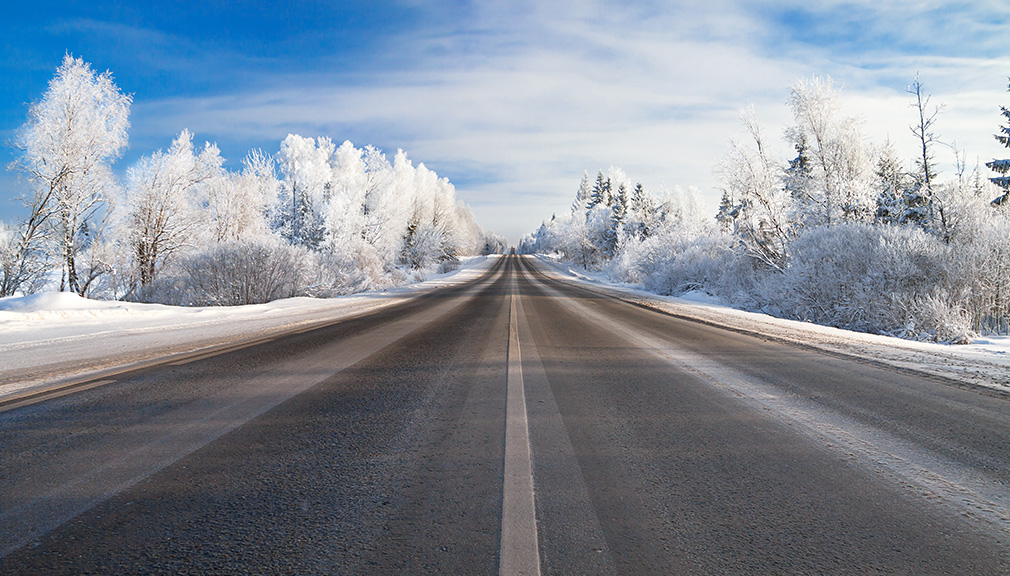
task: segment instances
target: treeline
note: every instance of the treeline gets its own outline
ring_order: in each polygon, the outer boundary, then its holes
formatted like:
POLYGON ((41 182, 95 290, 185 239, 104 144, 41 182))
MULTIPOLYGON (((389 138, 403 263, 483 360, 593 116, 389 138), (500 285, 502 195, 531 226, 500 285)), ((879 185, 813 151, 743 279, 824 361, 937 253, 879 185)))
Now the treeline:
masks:
MULTIPOLYGON (((698 212, 693 192, 653 195, 615 168, 582 181, 570 212, 553 218, 521 242, 523 252, 557 253, 587 268, 606 270, 613 279, 640 284, 665 295, 701 290, 737 307, 828 325, 911 338, 963 343, 977 333, 1007 333, 1010 322, 1010 220, 1007 177, 986 178, 984 167, 967 165, 965 152, 942 143, 935 129, 941 108, 932 106, 917 77, 909 90, 912 103, 911 137, 915 139, 917 155, 910 159, 901 159, 890 142, 874 145, 863 135, 860 120, 840 114, 840 93, 828 79, 815 78, 792 85, 788 102, 794 121, 783 136, 795 156, 775 158, 752 109, 742 115, 747 139, 732 139, 727 155, 715 167, 723 196, 715 219, 698 212), (950 150, 955 158, 955 173, 941 179, 935 159, 936 150, 950 150)), ((1009 161, 997 160, 986 165, 1002 176, 1010 166, 1009 161)), ((1006 146, 1010 123, 996 137, 1006 146)))
POLYGON ((19 158, 12 166, 27 179, 31 192, 22 198, 26 214, 16 225, 0 223, 0 296, 31 293, 49 286, 86 296, 192 305, 227 305, 263 302, 282 297, 334 295, 404 283, 424 276, 425 271, 452 269, 462 257, 505 250, 501 237, 483 232, 469 208, 456 199, 452 184, 420 164, 415 167, 401 150, 391 160, 371 145, 360 150, 347 141, 338 146, 328 138, 286 137, 274 155, 257 150, 249 153, 239 171, 228 171, 216 145, 194 146, 192 133, 184 129, 168 148, 143 157, 119 180, 110 168, 127 144, 131 98, 117 89, 109 72, 97 75, 85 61, 66 56, 42 99, 30 108, 28 119, 15 138, 19 158))

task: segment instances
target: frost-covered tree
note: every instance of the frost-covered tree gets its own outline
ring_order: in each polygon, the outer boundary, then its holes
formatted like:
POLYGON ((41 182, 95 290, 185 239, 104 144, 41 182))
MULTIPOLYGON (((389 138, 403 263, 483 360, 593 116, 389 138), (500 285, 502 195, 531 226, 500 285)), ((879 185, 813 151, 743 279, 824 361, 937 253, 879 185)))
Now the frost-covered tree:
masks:
POLYGON ((608 258, 612 258, 616 253, 622 237, 627 219, 628 205, 629 201, 626 187, 624 183, 620 183, 615 194, 613 194, 610 209, 610 225, 606 233, 605 243, 603 251, 608 258))
POLYGON ((34 235, 40 231, 40 226, 32 223, 29 218, 18 225, 10 225, 0 220, 0 297, 11 296, 20 292, 32 293, 41 287, 48 267, 42 243, 34 235))
POLYGON ((15 142, 21 154, 16 164, 28 175, 33 190, 30 202, 32 211, 48 230, 45 235, 28 234, 31 240, 46 238, 51 241, 62 270, 60 289, 83 293, 77 267, 78 255, 91 239, 84 234, 116 186, 110 167, 127 144, 128 118, 132 98, 119 90, 109 72, 98 74, 82 59, 67 54, 40 101, 31 106, 27 123, 19 131, 15 142))
POLYGON ((911 105, 916 111, 916 122, 909 128, 916 139, 918 150, 915 162, 916 169, 912 174, 913 184, 907 191, 905 201, 907 209, 902 220, 928 228, 938 225, 945 228, 945 215, 942 208, 936 201, 934 193, 934 183, 938 174, 934 158, 933 145, 939 141, 935 133, 935 124, 942 108, 937 106, 930 110, 929 104, 930 98, 925 92, 917 74, 907 91, 915 99, 911 105))
POLYGON ((393 167, 381 150, 368 145, 363 149, 362 159, 365 165, 366 185, 362 210, 364 216, 363 239, 373 247, 378 258, 384 262, 394 262, 399 249, 400 233, 399 225, 404 208, 397 200, 393 183, 393 167))
MULTIPOLYGON (((991 182, 1003 190, 1001 195, 993 200, 994 205, 1003 206, 1010 198, 1010 159, 995 159, 986 163, 986 166, 998 175, 989 179, 991 182)), ((1007 124, 999 127, 999 132, 993 136, 999 143, 1005 147, 1010 148, 1010 109, 1004 106, 1000 106, 1000 112, 1007 124)))
POLYGON ((749 108, 741 115, 748 135, 753 141, 753 148, 735 139, 731 140, 729 153, 717 167, 717 175, 722 186, 724 195, 735 200, 736 215, 733 219, 733 232, 748 255, 765 266, 778 270, 784 269, 788 259, 787 245, 795 223, 790 219, 793 212, 792 198, 782 186, 781 167, 769 157, 761 130, 753 110, 749 108))
POLYGON ((399 260, 404 265, 414 269, 426 268, 434 264, 454 261, 464 253, 472 253, 479 248, 477 238, 471 238, 467 227, 460 220, 460 209, 455 202, 455 190, 448 180, 440 177, 421 163, 415 169, 401 150, 394 160, 394 185, 400 198, 408 207, 406 214, 406 225, 402 230, 402 247, 399 260))
POLYGON ((30 214, 16 225, 0 222, 0 297, 11 296, 21 292, 30 294, 38 290, 42 285, 49 266, 49 260, 47 256, 49 227, 47 221, 50 215, 47 204, 40 202, 24 201, 30 214))
POLYGON ((326 211, 326 247, 331 253, 351 256, 360 260, 366 258, 371 261, 377 258, 375 247, 367 241, 369 225, 366 210, 370 184, 368 169, 365 158, 365 151, 354 147, 351 142, 346 141, 334 151, 332 162, 332 186, 331 195, 326 211))
POLYGON ((609 178, 605 179, 602 170, 597 175, 596 181, 591 190, 589 199, 586 205, 587 213, 600 205, 609 207, 611 200, 611 189, 612 183, 609 178))
POLYGON ((815 77, 809 80, 801 80, 791 87, 789 102, 796 124, 787 130, 786 136, 800 154, 796 168, 799 177, 788 180, 793 195, 802 201, 796 206, 801 213, 801 221, 808 226, 846 221, 869 221, 875 210, 872 183, 872 162, 857 118, 840 116, 840 95, 830 78, 815 77))
POLYGON ((325 239, 325 208, 330 198, 332 185, 332 171, 330 161, 335 148, 331 140, 325 137, 316 139, 290 134, 282 141, 277 159, 281 174, 281 192, 276 212, 276 223, 283 237, 293 244, 300 245, 313 249, 319 248, 325 239))
MULTIPOLYGON (((589 176, 588 171, 584 171, 583 176, 580 182, 579 187, 571 207, 572 214, 583 213, 589 206, 593 188, 589 176)), ((599 177, 602 178, 602 172, 599 177)))
POLYGON ((205 199, 200 197, 199 186, 225 177, 221 168, 223 161, 217 147, 208 142, 198 154, 194 153, 192 134, 184 129, 166 152, 161 150, 138 161, 127 173, 126 195, 123 202, 124 213, 120 235, 130 247, 134 264, 134 281, 142 288, 155 283, 160 272, 179 251, 193 245, 198 235, 207 231, 206 222, 205 199))
POLYGON ((17 228, 10 225, 0 220, 0 297, 9 296, 15 293, 20 286, 19 273, 20 249, 17 228))
POLYGON ((643 240, 652 234, 658 221, 657 207, 655 201, 641 183, 637 183, 632 193, 629 203, 627 219, 625 228, 627 235, 643 240))
POLYGON ((908 208, 905 202, 905 194, 908 187, 908 175, 903 169, 893 144, 888 139, 879 152, 874 173, 876 186, 878 192, 875 218, 877 222, 885 224, 899 224, 903 222, 903 217, 908 208))
POLYGON ((722 232, 728 234, 732 233, 735 228, 735 223, 736 219, 739 215, 739 206, 728 190, 724 189, 721 194, 720 201, 715 218, 722 232))
POLYGON ((807 143, 807 136, 805 132, 800 131, 795 134, 793 145, 797 155, 794 159, 790 160, 783 174, 783 185, 792 198, 798 210, 802 212, 811 212, 816 201, 815 180, 813 167, 807 143))
POLYGON ((257 238, 270 234, 268 211, 276 202, 279 183, 277 179, 274 159, 260 150, 253 150, 243 161, 243 170, 238 173, 219 171, 217 175, 206 181, 203 195, 212 241, 219 243, 257 238))

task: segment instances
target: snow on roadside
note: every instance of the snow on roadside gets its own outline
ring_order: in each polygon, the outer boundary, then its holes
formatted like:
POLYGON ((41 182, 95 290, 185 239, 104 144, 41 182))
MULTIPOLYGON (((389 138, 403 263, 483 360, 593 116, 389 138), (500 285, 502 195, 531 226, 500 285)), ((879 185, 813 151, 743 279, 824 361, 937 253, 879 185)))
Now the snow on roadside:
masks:
POLYGON ((429 291, 467 282, 476 278, 494 264, 498 256, 480 257, 465 260, 459 269, 449 273, 430 276, 428 280, 383 291, 368 292, 328 299, 290 298, 263 304, 229 307, 179 307, 163 305, 91 300, 64 293, 41 293, 24 297, 0 298, 0 398, 46 385, 55 381, 137 364, 167 356, 185 354, 228 344, 265 337, 320 322, 331 321, 387 306, 429 291))
POLYGON ((677 315, 836 353, 876 360, 894 366, 940 376, 960 382, 1010 392, 1010 337, 982 337, 967 345, 952 345, 912 341, 888 336, 868 334, 775 317, 766 314, 742 311, 721 304, 717 299, 702 292, 693 292, 677 297, 657 295, 638 286, 611 282, 603 274, 577 270, 574 265, 539 256, 538 260, 546 265, 542 267, 561 278, 591 284, 597 289, 636 303, 677 315))

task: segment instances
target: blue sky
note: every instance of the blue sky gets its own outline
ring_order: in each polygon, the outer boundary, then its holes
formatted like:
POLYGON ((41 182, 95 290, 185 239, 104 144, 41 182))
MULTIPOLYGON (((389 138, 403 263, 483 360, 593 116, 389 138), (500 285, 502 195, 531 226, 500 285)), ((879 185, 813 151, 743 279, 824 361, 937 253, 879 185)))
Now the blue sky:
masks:
MULTIPOLYGON (((846 113, 864 117, 866 135, 877 144, 889 137, 910 158, 913 151, 906 88, 917 71, 934 101, 946 106, 937 127, 940 137, 983 161, 1004 153, 991 136, 999 125, 998 105, 1008 103, 1010 10, 1004 2, 710 0, 706 2, 432 2, 390 0, 385 2, 33 2, 0 10, 6 31, 0 37, 0 135, 7 141, 25 120, 28 103, 39 98, 65 52, 84 58, 99 70, 111 70, 120 88, 134 95, 130 146, 116 170, 163 146, 186 127, 199 139, 217 142, 233 168, 252 147, 273 152, 288 132, 375 145, 392 154, 398 148, 452 181, 484 226, 504 233, 513 241, 568 205, 583 171, 619 166, 653 190, 695 186, 703 205, 714 207, 718 194, 712 169, 739 128, 739 111, 752 103, 768 134, 779 134, 790 121, 785 103, 790 83, 813 74, 830 75, 843 89, 846 113)), ((14 174, 0 174, 0 219, 14 219, 21 213, 11 198, 24 188, 14 174)), ((9 164, 13 152, 5 147, 0 159, 9 164)))

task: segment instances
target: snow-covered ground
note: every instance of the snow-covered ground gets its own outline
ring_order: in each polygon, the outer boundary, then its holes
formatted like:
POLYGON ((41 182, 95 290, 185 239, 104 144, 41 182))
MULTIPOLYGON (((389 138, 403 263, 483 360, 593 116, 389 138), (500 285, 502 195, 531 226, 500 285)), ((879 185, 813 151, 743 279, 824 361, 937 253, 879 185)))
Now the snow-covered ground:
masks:
POLYGON ((662 296, 645 290, 641 287, 611 282, 603 274, 587 272, 576 266, 540 256, 545 269, 561 278, 584 282, 621 298, 676 315, 713 323, 768 337, 809 346, 826 351, 876 360, 898 367, 940 376, 959 382, 1010 392, 1010 337, 982 337, 967 345, 951 345, 912 341, 886 336, 868 334, 773 317, 765 314, 742 311, 725 306, 704 293, 689 293, 680 297, 662 296))
MULTIPOLYGON (((496 256, 469 260, 456 272, 432 277, 427 281, 380 292, 371 292, 330 299, 292 298, 259 305, 232 307, 185 308, 148 304, 96 301, 59 293, 44 293, 26 297, 0 299, 0 398, 42 387, 57 381, 135 365, 174 355, 182 356, 258 339, 322 322, 331 321, 383 307, 431 290, 467 282, 495 263, 496 256)), ((622 298, 674 314, 833 352, 874 359, 899 367, 938 375, 957 381, 1010 392, 1010 337, 981 337, 969 345, 943 345, 854 332, 731 309, 698 292, 680 297, 659 296, 636 287, 606 281, 602 275, 577 271, 575 267, 541 258, 548 272, 565 279, 585 282, 622 298)))
POLYGON ((329 299, 295 298, 248 306, 187 308, 150 304, 90 300, 66 293, 41 293, 24 297, 0 298, 0 398, 42 387, 56 381, 139 365, 168 356, 185 356, 201 351, 251 341, 318 323, 331 321, 390 305, 425 292, 466 282, 477 277, 490 267, 498 256, 470 258, 457 270, 446 274, 430 276, 427 281, 384 291, 370 292, 329 299))

